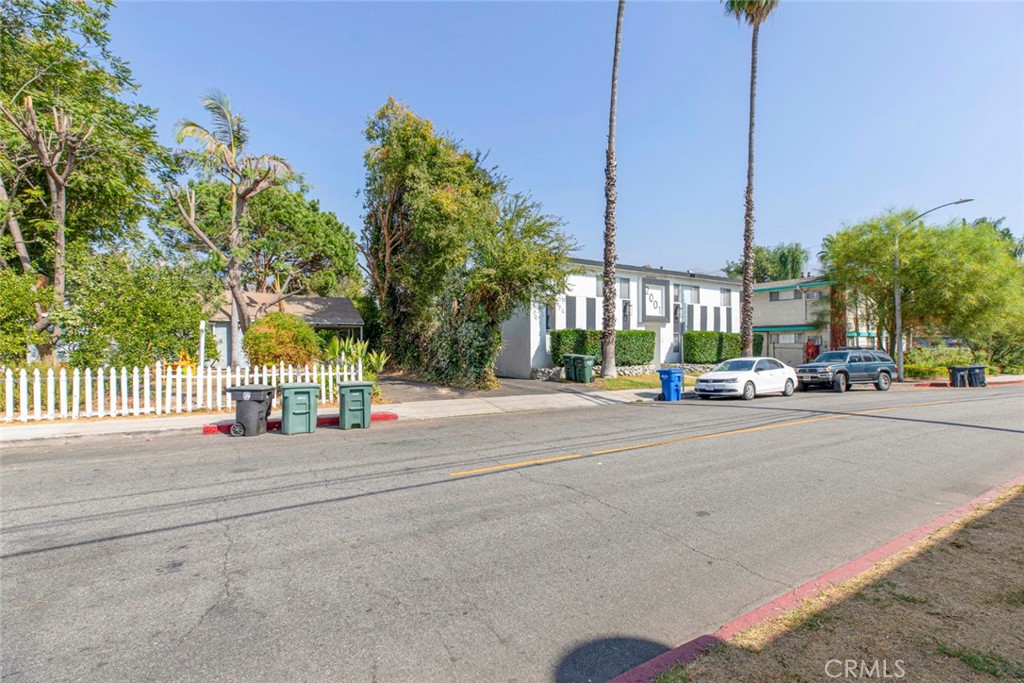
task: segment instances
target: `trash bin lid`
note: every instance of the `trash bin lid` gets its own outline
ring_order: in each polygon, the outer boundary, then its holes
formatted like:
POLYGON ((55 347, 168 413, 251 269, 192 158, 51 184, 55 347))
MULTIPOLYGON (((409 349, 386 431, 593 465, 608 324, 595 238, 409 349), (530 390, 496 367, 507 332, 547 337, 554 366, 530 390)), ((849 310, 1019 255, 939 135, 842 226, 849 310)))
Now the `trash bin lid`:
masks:
POLYGON ((316 383, 304 383, 296 382, 294 383, 282 383, 277 386, 282 390, 303 389, 315 389, 320 390, 321 388, 320 384, 316 383))
POLYGON ((224 392, 228 394, 235 400, 265 400, 268 394, 272 396, 276 390, 274 386, 270 385, 240 385, 226 388, 224 392))
POLYGON ((668 376, 670 377, 674 375, 682 375, 683 371, 682 369, 674 368, 670 368, 666 369, 662 369, 658 370, 660 376, 664 377, 668 376))
POLYGON ((338 383, 337 387, 352 387, 356 388, 361 387, 372 387, 374 383, 363 381, 356 381, 352 382, 342 382, 338 383))

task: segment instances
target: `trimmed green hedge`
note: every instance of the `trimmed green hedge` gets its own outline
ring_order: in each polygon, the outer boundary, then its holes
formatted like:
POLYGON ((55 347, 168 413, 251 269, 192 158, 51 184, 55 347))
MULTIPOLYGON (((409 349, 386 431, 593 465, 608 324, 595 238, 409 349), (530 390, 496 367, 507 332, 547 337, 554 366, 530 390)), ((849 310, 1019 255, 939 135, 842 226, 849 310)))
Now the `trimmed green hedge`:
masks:
MULTIPOLYGON (((739 333, 731 333, 707 331, 687 331, 684 336, 684 362, 698 364, 710 364, 737 357, 742 356, 741 337, 739 333)), ((754 334, 754 355, 762 355, 764 339, 762 334, 754 334)))
MULTIPOLYGON (((550 331, 552 361, 556 367, 563 365, 562 356, 565 353, 584 354, 594 356, 600 364, 601 356, 601 330, 564 329, 550 331)), ((615 359, 617 366, 647 365, 653 362, 655 350, 655 332, 644 330, 618 330, 616 334, 615 359)))

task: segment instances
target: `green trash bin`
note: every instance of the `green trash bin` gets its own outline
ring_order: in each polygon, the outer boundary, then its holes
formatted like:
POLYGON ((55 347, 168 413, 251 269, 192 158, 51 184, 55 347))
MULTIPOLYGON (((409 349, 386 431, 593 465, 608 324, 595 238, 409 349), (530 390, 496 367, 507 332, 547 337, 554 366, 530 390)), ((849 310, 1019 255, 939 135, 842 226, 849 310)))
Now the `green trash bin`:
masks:
POLYGON ((370 427, 371 417, 371 410, 372 382, 350 382, 338 384, 339 397, 339 425, 341 429, 350 429, 357 426, 365 429, 370 427))
POLYGON ((595 357, 587 355, 575 355, 575 367, 576 381, 584 383, 592 383, 594 380, 593 370, 595 362, 595 357))
POLYGON ((577 354, 563 354, 564 377, 565 381, 574 382, 578 382, 575 361, 577 354))
POLYGON ((319 384, 313 383, 283 383, 279 385, 282 402, 282 420, 281 431, 285 435, 311 433, 315 431, 317 422, 317 409, 318 399, 321 388, 319 384))

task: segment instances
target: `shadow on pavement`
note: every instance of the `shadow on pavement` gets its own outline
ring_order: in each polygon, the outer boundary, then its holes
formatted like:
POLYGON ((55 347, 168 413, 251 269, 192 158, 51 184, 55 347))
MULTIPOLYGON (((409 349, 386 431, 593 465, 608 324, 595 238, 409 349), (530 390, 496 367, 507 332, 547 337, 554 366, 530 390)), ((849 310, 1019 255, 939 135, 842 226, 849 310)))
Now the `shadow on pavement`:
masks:
POLYGON ((556 668, 553 679, 555 683, 595 683, 609 680, 652 659, 669 651, 668 646, 644 639, 621 637, 610 637, 589 641, 576 647, 563 657, 556 668))

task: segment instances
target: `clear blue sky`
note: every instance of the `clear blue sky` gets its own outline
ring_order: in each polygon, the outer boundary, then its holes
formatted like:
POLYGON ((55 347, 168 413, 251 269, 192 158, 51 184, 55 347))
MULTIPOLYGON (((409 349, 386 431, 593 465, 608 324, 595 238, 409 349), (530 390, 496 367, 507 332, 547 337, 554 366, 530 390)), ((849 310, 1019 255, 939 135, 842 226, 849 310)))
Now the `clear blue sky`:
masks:
MULTIPOLYGON (((115 51, 131 63, 145 102, 158 108, 161 140, 171 145, 173 125, 181 116, 204 120, 198 97, 213 86, 224 90, 252 128, 251 152, 285 155, 313 186, 312 194, 356 231, 360 225, 365 121, 391 94, 470 147, 485 150, 519 190, 531 192, 548 212, 563 217, 586 258, 602 258, 603 178, 615 2, 433 2, 399 3, 303 2, 129 2, 115 10, 111 26, 115 51)), ((1024 231, 1024 3, 792 2, 784 1, 761 31, 756 132, 756 242, 799 241, 815 254, 824 235, 892 207, 927 208, 962 197, 975 197, 975 203, 938 212, 935 220, 1002 216, 1017 235, 1024 231)), ((750 28, 724 16, 718 2, 627 2, 621 62, 618 128, 618 252, 623 263, 712 271, 739 256, 742 246, 750 28)))

